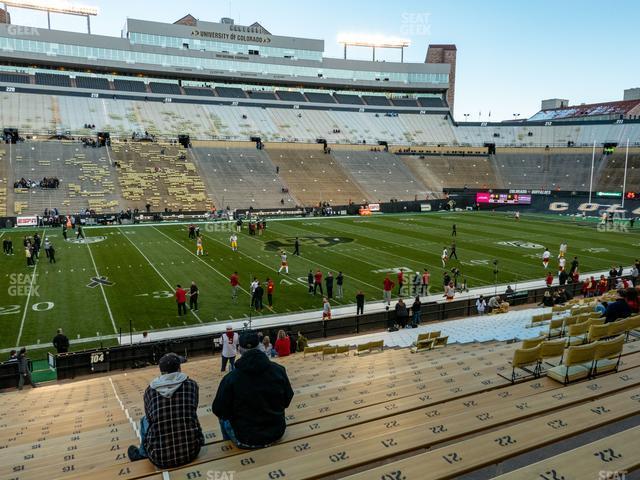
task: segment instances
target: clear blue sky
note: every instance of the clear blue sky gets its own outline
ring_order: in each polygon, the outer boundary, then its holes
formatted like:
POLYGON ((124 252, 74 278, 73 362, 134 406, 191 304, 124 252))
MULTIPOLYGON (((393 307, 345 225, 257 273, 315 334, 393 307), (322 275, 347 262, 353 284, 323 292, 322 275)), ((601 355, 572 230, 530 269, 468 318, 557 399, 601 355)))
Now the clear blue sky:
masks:
MULTIPOLYGON (((98 6, 100 14, 92 19, 92 33, 118 36, 127 17, 167 22, 173 22, 188 12, 202 20, 219 21, 220 17, 229 16, 244 25, 257 21, 274 34, 325 39, 325 56, 342 57, 342 50, 335 40, 341 32, 408 37, 412 44, 405 54, 405 61, 424 62, 428 43, 455 43, 458 50, 455 116, 460 120, 465 112, 475 121, 481 111, 483 121, 491 110, 491 120, 509 119, 516 112, 525 118, 536 113, 543 98, 567 98, 573 103, 586 103, 621 99, 625 88, 640 87, 639 33, 640 2, 635 0, 612 0, 608 2, 589 0, 541 0, 526 2, 515 0, 368 0, 230 0, 213 1, 197 0, 166 1, 74 0, 70 3, 98 6)), ((46 14, 11 8, 12 23, 46 28, 46 14)), ((78 17, 52 15, 52 27, 58 29, 84 31, 85 19, 78 17)), ((368 59, 370 54, 364 50, 351 49, 350 57, 368 59)), ((398 59, 398 52, 390 51, 377 57, 389 60, 398 59)))

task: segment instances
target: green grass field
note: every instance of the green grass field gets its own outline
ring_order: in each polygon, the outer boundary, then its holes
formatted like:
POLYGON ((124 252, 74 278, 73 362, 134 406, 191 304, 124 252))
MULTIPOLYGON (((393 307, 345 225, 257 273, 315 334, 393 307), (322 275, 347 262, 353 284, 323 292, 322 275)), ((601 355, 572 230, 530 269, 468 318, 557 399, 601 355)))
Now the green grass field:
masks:
POLYGON ((321 298, 307 295, 306 275, 310 269, 345 273, 345 298, 334 305, 353 303, 356 291, 362 289, 368 301, 381 299, 384 273, 401 267, 414 272, 428 267, 432 274, 432 293, 441 290, 442 268, 440 258, 442 248, 451 244, 451 225, 457 224, 457 246, 459 261, 451 260, 447 268, 460 267, 471 288, 494 283, 492 259, 499 261, 499 283, 511 283, 542 277, 544 272, 540 261, 543 246, 548 246, 555 258, 561 240, 568 243, 568 257, 579 256, 581 272, 607 269, 613 264, 629 265, 636 257, 640 239, 636 232, 599 232, 595 225, 581 225, 568 218, 524 215, 520 223, 505 214, 466 212, 445 214, 383 215, 374 217, 316 218, 269 221, 264 235, 252 237, 243 231, 239 238, 239 251, 234 253, 229 249, 230 224, 200 225, 207 256, 195 257, 195 242, 188 239, 187 225, 99 227, 85 229, 86 239, 99 241, 84 243, 63 242, 60 229, 38 232, 52 240, 56 248, 57 264, 48 264, 43 251, 36 268, 27 267, 22 246, 22 237, 35 231, 12 230, 2 232, 2 237, 13 239, 15 255, 1 257, 0 318, 2 322, 0 349, 23 345, 48 345, 57 327, 62 327, 71 339, 88 339, 84 346, 95 345, 94 337, 111 336, 110 344, 119 328, 128 333, 130 321, 136 332, 179 326, 242 318, 249 314, 249 282, 254 275, 264 282, 268 276, 276 280, 273 312, 266 309, 261 314, 281 314, 321 308, 321 298), (178 318, 173 292, 177 282, 186 288, 193 279, 200 287, 200 311, 178 318), (292 253, 294 236, 301 238, 301 257, 289 256, 290 275, 277 275, 280 247, 292 253), (231 302, 228 277, 235 270, 240 273, 242 289, 237 305, 231 302), (112 284, 87 287, 95 276, 104 276, 112 284))

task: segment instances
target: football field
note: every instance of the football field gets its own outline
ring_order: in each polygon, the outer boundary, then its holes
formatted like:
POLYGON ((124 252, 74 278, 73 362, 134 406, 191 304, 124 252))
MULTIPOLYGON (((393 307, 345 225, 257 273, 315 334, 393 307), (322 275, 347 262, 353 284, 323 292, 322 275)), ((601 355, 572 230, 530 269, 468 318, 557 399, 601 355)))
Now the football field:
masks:
POLYGON ((567 241, 569 262, 576 254, 579 258, 581 272, 609 269, 611 265, 630 265, 637 256, 640 237, 635 231, 600 231, 595 223, 578 223, 574 218, 525 215, 518 223, 509 215, 497 213, 461 212, 352 217, 312 218, 267 221, 267 228, 263 236, 249 236, 245 227, 239 237, 239 251, 232 252, 228 243, 234 223, 199 224, 206 255, 197 257, 195 241, 188 238, 187 225, 172 224, 85 228, 86 242, 63 241, 61 229, 38 229, 39 235, 50 239, 55 246, 57 263, 48 263, 43 250, 35 267, 27 267, 22 242, 24 235, 33 235, 36 230, 6 230, 0 233, 2 239, 12 238, 15 255, 1 257, 0 270, 3 286, 0 290, 0 350, 20 345, 48 344, 60 326, 71 339, 113 338, 118 331, 129 332, 130 324, 134 332, 244 318, 250 314, 250 281, 255 276, 263 283, 269 277, 275 280, 274 306, 252 315, 279 315, 306 310, 321 311, 322 297, 308 294, 307 275, 310 270, 345 274, 344 299, 332 301, 334 305, 353 303, 358 290, 363 290, 368 301, 382 299, 382 282, 387 271, 395 282, 397 269, 413 272, 428 268, 431 273, 431 293, 441 291, 443 271, 440 257, 444 247, 449 248, 455 237, 459 259, 450 260, 446 268, 459 267, 470 288, 494 284, 494 260, 498 261, 498 283, 515 283, 544 277, 541 256, 545 245, 553 252, 551 265, 555 273, 559 243, 567 241), (178 318, 174 292, 177 283, 188 288, 194 280, 200 289, 199 310, 178 318), (235 270, 240 274, 241 288, 237 303, 232 302, 229 277, 235 270), (277 275, 282 248, 289 254, 289 275, 277 275), (300 238, 301 256, 292 256, 295 236, 300 238), (452 238, 452 226, 457 225, 457 236, 452 238))

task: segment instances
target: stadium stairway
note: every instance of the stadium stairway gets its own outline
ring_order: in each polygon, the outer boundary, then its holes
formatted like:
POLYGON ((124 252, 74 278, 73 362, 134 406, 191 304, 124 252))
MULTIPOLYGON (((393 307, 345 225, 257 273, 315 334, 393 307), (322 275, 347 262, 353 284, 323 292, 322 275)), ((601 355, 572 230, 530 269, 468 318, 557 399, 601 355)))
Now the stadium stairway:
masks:
POLYGON ((296 199, 287 191, 281 177, 276 174, 276 167, 264 150, 259 150, 255 148, 210 148, 194 146, 191 150, 193 160, 209 190, 216 196, 217 204, 221 208, 247 208, 253 205, 256 209, 265 208, 294 207, 297 203, 296 199))
POLYGON ((421 178, 415 176, 407 169, 399 156, 384 152, 370 152, 339 150, 333 150, 331 154, 341 166, 367 195, 370 198, 378 202, 387 202, 391 199, 405 200, 424 199, 432 190, 425 186, 421 178))
POLYGON ((117 173, 124 204, 131 209, 137 208, 142 212, 148 202, 154 211, 208 211, 213 203, 207 192, 196 166, 191 160, 189 152, 176 145, 161 142, 149 144, 145 143, 112 143, 110 150, 110 158, 119 164, 117 173))
POLYGON ((13 209, 15 214, 41 214, 46 209, 57 207, 61 214, 76 214, 89 209, 99 213, 118 211, 120 207, 120 199, 115 173, 109 161, 108 153, 105 149, 84 148, 80 143, 61 141, 20 143, 13 145, 11 154, 13 167, 9 179, 14 200, 13 209), (61 181, 58 189, 43 189, 39 187, 24 189, 13 189, 13 183, 23 178, 32 180, 39 183, 45 177, 56 177, 61 181))
POLYGON ((332 156, 323 154, 321 150, 301 150, 270 148, 266 150, 274 165, 278 166, 280 175, 289 188, 292 195, 306 206, 316 206, 321 202, 328 202, 335 205, 345 205, 352 201, 357 203, 370 201, 368 196, 332 156))

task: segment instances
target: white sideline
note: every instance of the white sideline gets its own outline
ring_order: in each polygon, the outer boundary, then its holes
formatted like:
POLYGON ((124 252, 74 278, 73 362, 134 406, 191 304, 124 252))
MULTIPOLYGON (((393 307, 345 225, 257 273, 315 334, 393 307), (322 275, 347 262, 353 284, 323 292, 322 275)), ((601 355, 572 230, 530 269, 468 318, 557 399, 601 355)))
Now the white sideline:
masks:
MULTIPOLYGON (((34 281, 37 276, 36 274, 39 260, 35 264, 33 273, 31 279, 26 301, 24 308, 19 330, 16 342, 16 347, 18 347, 20 343, 21 337, 23 330, 28 309, 30 299, 34 281)), ((44 239, 46 232, 46 226, 43 231, 42 239, 44 239)))

